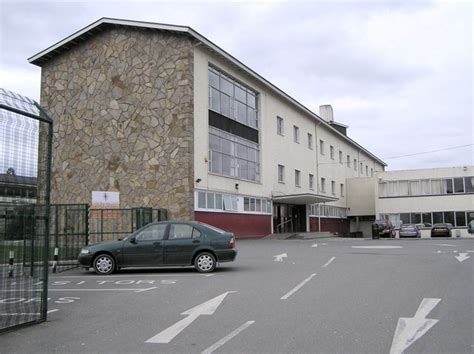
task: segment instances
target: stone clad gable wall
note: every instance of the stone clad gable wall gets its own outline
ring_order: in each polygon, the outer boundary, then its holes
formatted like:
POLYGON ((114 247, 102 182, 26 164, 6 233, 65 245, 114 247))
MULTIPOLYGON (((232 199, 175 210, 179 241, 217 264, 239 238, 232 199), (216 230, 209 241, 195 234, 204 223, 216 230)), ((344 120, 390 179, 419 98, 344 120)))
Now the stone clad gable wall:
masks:
POLYGON ((53 162, 52 173, 52 203, 91 203, 91 191, 120 191, 120 207, 159 207, 168 209, 170 219, 193 219, 193 137, 193 40, 184 35, 125 27, 110 27, 44 64, 42 70, 42 90, 41 101, 54 120, 53 162))

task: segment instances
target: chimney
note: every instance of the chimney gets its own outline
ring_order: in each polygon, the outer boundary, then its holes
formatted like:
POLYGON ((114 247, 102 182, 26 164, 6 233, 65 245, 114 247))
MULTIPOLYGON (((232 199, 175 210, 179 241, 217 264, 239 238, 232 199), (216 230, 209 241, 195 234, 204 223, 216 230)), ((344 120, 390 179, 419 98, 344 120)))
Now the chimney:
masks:
POLYGON ((320 105, 319 108, 319 116, 327 122, 330 123, 334 121, 333 110, 331 105, 320 105))

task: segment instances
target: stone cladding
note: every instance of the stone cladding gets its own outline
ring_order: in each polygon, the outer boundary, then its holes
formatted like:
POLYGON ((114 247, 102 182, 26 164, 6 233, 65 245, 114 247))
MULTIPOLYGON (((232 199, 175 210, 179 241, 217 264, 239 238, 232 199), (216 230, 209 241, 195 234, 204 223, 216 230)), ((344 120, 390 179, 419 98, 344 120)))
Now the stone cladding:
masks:
POLYGON ((91 191, 120 191, 120 207, 154 207, 167 208, 169 219, 192 219, 194 177, 193 160, 193 39, 182 34, 129 27, 109 27, 42 64, 41 102, 54 120, 53 160, 52 173, 52 203, 91 203, 91 191))

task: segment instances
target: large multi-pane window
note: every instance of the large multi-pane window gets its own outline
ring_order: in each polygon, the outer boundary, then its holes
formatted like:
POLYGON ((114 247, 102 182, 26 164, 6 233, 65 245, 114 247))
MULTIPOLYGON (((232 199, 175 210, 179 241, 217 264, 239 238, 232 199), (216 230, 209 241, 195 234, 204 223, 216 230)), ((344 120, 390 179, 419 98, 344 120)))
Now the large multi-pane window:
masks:
POLYGON ((234 195, 210 192, 198 191, 198 208, 205 209, 219 210, 230 211, 238 211, 237 201, 237 197, 234 195))
POLYGON ((272 204, 270 200, 257 198, 248 197, 244 197, 244 211, 249 212, 265 213, 270 214, 272 213, 272 204))
POLYGON ((259 148, 258 144, 252 142, 209 126, 209 171, 213 173, 254 181, 258 181, 260 177, 259 152, 259 148))
POLYGON ((393 214, 381 214, 380 218, 394 221, 397 227, 402 224, 418 224, 422 223, 425 224, 425 227, 429 227, 434 224, 439 223, 449 223, 456 227, 466 227, 469 219, 469 215, 472 214, 472 211, 438 211, 434 212, 421 212, 393 214))
POLYGON ((344 219, 347 218, 347 208, 321 204, 312 204, 310 207, 310 215, 313 216, 318 216, 332 218, 340 218, 344 219))
POLYGON ((213 67, 209 67, 209 108, 214 111, 248 126, 254 128, 258 128, 257 99, 257 93, 234 79, 224 74, 213 67))
POLYGON ((474 183, 474 177, 456 177, 452 178, 443 178, 429 179, 389 181, 379 183, 379 197, 415 196, 437 195, 450 194, 459 194, 474 193, 473 185, 474 183))

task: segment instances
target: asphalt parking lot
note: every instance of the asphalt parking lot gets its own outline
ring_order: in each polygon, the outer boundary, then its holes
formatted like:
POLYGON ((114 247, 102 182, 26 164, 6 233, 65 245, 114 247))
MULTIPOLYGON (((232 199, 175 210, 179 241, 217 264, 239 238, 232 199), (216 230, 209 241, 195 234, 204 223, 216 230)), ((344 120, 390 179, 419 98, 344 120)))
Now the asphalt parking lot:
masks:
MULTIPOLYGON (((213 274, 200 274, 189 268, 141 270, 125 270, 110 276, 100 276, 78 269, 50 276, 48 322, 0 335, 1 353, 126 353, 135 352, 197 353, 472 353, 474 349, 473 328, 474 281, 473 277, 474 239, 393 240, 322 239, 318 240, 268 240, 241 240, 236 243, 239 253, 236 262, 223 264, 213 274)), ((36 301, 32 299, 0 299, 0 301, 36 301)))

